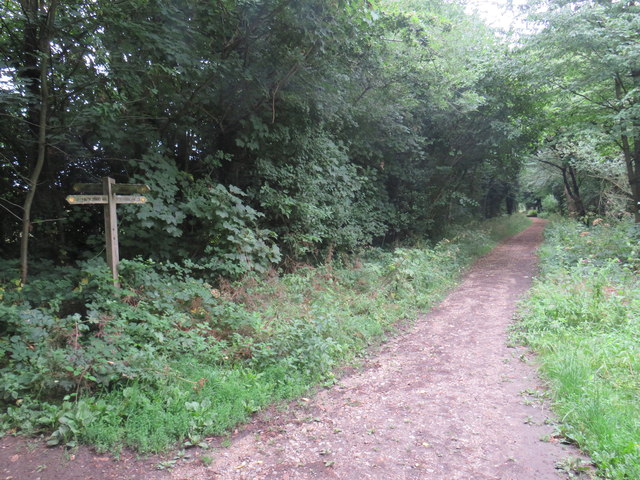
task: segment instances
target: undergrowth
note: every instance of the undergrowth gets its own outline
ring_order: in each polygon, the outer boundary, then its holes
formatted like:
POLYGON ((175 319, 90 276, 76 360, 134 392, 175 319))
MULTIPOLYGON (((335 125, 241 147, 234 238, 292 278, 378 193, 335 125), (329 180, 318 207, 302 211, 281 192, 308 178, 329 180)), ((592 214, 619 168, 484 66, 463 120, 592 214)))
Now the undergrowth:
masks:
POLYGON ((545 245, 541 248, 542 276, 535 283, 530 296, 522 305, 522 317, 516 329, 516 336, 539 352, 543 373, 549 381, 556 408, 561 420, 561 433, 573 441, 591 456, 602 479, 639 479, 640 475, 640 281, 640 229, 628 221, 595 220, 596 225, 588 227, 575 221, 555 221, 547 227, 545 245))
MULTIPOLYGON (((199 445, 206 436, 222 434, 270 403, 299 395, 315 384, 332 384, 336 368, 354 360, 366 347, 382 339, 399 319, 412 318, 435 302, 475 257, 489 250, 497 240, 524 228, 528 221, 520 216, 502 218, 456 232, 432 247, 387 250, 371 249, 359 257, 342 258, 320 267, 301 266, 293 273, 248 277, 237 283, 207 280, 184 265, 158 264, 145 260, 121 261, 122 290, 113 289, 106 266, 100 261, 87 262, 75 267, 59 267, 44 263, 32 267, 32 279, 25 287, 7 273, 0 273, 0 427, 3 433, 47 434, 49 445, 92 444, 100 451, 113 451, 126 446, 141 452, 159 452, 175 446, 199 445)), ((0 272, 17 272, 17 266, 5 261, 0 272)))

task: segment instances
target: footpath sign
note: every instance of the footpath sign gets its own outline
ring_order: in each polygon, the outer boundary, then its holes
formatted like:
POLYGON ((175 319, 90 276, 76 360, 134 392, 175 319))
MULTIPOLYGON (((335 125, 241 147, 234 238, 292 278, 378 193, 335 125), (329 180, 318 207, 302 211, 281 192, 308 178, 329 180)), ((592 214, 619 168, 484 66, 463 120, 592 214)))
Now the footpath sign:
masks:
POLYGON ((151 191, 148 186, 141 184, 117 184, 113 178, 103 177, 102 183, 90 184, 75 184, 72 189, 77 192, 83 192, 87 194, 70 195, 65 198, 70 205, 103 204, 104 208, 106 250, 107 263, 111 271, 114 285, 119 289, 118 273, 119 255, 116 204, 143 204, 147 202, 147 198, 141 194, 151 191))

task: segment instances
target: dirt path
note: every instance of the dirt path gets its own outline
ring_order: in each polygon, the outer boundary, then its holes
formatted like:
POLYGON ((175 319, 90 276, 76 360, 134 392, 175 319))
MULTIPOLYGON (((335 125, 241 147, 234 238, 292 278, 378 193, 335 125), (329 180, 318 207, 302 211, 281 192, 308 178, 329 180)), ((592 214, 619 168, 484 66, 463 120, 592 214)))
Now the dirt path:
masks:
POLYGON ((174 479, 399 479, 548 480, 561 478, 555 467, 557 462, 573 452, 556 442, 541 442, 540 437, 552 434, 552 427, 544 424, 548 413, 538 398, 521 392, 535 392, 539 386, 534 367, 527 363, 524 349, 507 347, 507 330, 515 310, 515 303, 530 286, 536 267, 535 249, 541 240, 543 222, 538 220, 529 229, 499 246, 475 265, 463 281, 438 308, 421 318, 411 330, 389 342, 364 370, 342 379, 336 387, 323 391, 291 412, 281 413, 252 426, 234 437, 229 448, 214 452, 214 462, 207 468, 187 464, 176 468, 170 476, 174 479))
MULTIPOLYGON (((84 478, 187 479, 275 479, 280 480, 331 479, 520 480, 549 480, 563 478, 554 465, 576 451, 553 440, 551 426, 545 424, 549 412, 534 392, 540 392, 534 367, 528 363, 525 349, 507 346, 507 330, 513 315, 516 302, 529 287, 536 268, 535 249, 540 241, 544 222, 537 220, 529 229, 502 244, 476 264, 461 283, 440 306, 421 318, 405 333, 392 339, 363 369, 346 376, 334 387, 282 410, 271 409, 233 435, 229 446, 199 453, 200 461, 178 463, 171 471, 143 471, 140 464, 124 471, 114 464, 112 470, 103 463, 97 465, 106 471, 94 477, 87 470, 84 478), (539 441, 546 434, 552 441, 539 441)), ((45 471, 31 478, 77 478, 48 476, 45 471)))

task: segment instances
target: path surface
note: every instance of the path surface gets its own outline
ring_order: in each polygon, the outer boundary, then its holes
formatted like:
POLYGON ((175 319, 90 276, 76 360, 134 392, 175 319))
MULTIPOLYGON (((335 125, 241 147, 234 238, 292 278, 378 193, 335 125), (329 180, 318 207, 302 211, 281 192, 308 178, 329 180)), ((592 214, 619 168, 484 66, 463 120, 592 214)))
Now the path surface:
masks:
MULTIPOLYGON (((530 228, 499 246, 475 265, 462 282, 438 307, 419 319, 409 330, 393 339, 359 371, 347 375, 335 386, 291 405, 286 410, 270 409, 233 435, 229 446, 200 453, 214 460, 207 467, 200 461, 178 463, 172 470, 161 472, 145 469, 134 461, 126 469, 108 460, 85 459, 85 477, 71 475, 72 465, 67 465, 67 478, 110 478, 194 480, 233 479, 304 480, 308 479, 461 480, 556 480, 562 477, 555 467, 557 462, 577 452, 553 440, 551 426, 545 424, 549 413, 542 401, 534 395, 522 393, 539 391, 539 381, 524 349, 507 345, 507 332, 517 301, 530 286, 536 267, 535 250, 541 240, 543 222, 537 219, 530 228), (551 436, 552 442, 539 441, 544 435, 551 436)), ((32 478, 55 478, 44 470, 32 478)))

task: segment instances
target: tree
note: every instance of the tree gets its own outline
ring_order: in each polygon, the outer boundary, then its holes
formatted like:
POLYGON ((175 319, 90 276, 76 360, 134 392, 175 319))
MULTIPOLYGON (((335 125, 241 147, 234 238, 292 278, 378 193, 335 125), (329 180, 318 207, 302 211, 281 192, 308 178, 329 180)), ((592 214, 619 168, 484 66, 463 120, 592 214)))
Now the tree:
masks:
MULTIPOLYGON (((13 4, 0 36, 2 78, 9 78, 0 101, 3 117, 0 129, 3 205, 31 227, 30 255, 65 262, 96 255, 100 242, 100 209, 69 209, 63 200, 75 182, 94 182, 108 174, 120 183, 141 182, 152 186, 148 204, 137 209, 122 208, 121 243, 123 257, 140 255, 165 261, 196 261, 212 274, 237 275, 247 269, 262 268, 279 258, 278 249, 295 261, 311 261, 334 249, 349 252, 369 243, 404 240, 416 236, 439 236, 453 220, 479 215, 495 215, 511 208, 519 161, 516 151, 527 142, 528 131, 517 118, 530 107, 517 72, 496 65, 509 59, 508 52, 488 28, 465 15, 461 6, 444 2, 339 0, 335 2, 280 0, 198 2, 181 0, 135 0, 124 2, 78 0, 58 3, 49 30, 42 30, 42 14, 34 20, 13 4), (43 55, 31 55, 16 31, 49 38, 45 83, 40 80, 43 55), (47 120, 38 158, 38 115, 45 111, 47 120), (26 216, 14 206, 28 200, 31 207, 26 216), (28 177, 38 170, 39 178, 31 184, 28 177)), ((3 251, 18 257, 20 230, 13 217, 2 222, 3 251)), ((55 4, 39 2, 41 10, 55 4)))
POLYGON ((570 215, 574 215, 580 217, 584 217, 586 213, 585 205, 580 192, 580 186, 576 169, 571 157, 571 153, 556 144, 548 147, 544 150, 538 152, 536 156, 536 160, 544 164, 552 167, 560 172, 564 194, 566 195, 567 207, 570 215))
POLYGON ((28 181, 28 191, 25 197, 23 208, 20 254, 21 278, 22 283, 26 283, 28 272, 29 239, 31 228, 31 212, 34 198, 46 157, 48 130, 47 130, 49 98, 49 67, 54 23, 58 4, 57 0, 42 1, 22 0, 21 5, 26 21, 24 28, 24 37, 26 64, 22 74, 35 98, 31 99, 29 113, 27 114, 34 131, 37 125, 37 139, 35 143, 35 159, 31 159, 32 169, 28 181), (35 121, 37 111, 37 124, 35 121))
POLYGON ((526 43, 529 59, 528 65, 540 83, 546 85, 551 96, 550 108, 559 117, 556 122, 574 130, 590 130, 598 124, 602 133, 607 135, 611 144, 617 146, 624 159, 631 192, 631 212, 635 215, 636 223, 640 221, 640 6, 634 1, 611 2, 587 1, 559 1, 551 0, 534 4, 543 7, 533 18, 543 23, 542 30, 529 38, 526 43))

